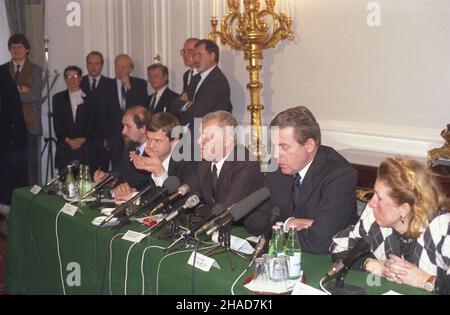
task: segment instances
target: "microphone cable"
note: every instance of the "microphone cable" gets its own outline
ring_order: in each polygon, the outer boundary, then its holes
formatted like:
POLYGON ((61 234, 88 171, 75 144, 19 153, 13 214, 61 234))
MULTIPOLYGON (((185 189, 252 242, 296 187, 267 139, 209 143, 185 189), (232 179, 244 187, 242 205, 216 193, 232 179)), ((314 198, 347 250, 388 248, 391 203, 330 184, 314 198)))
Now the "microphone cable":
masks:
MULTIPOLYGON (((165 248, 160 246, 147 246, 143 251, 141 258, 141 267, 142 287, 142 294, 140 295, 145 295, 145 281, 144 264, 146 252, 151 249, 158 249, 165 250, 165 248)), ((150 277, 149 284, 150 290, 150 294, 152 294, 151 278, 150 277)), ((149 273, 151 276, 151 269, 149 269, 149 273)), ((149 268, 151 268, 151 264, 148 264, 149 268)), ((150 244, 150 240, 149 238, 149 242, 150 244)))
POLYGON ((232 295, 236 295, 234 291, 234 288, 237 283, 244 274, 248 272, 249 268, 250 269, 254 262, 254 260, 252 260, 245 270, 240 274, 233 284, 231 288, 231 293, 232 295))
POLYGON ((319 282, 320 287, 322 290, 323 291, 328 295, 333 295, 324 287, 323 283, 325 279, 325 275, 324 278, 323 276, 319 282))

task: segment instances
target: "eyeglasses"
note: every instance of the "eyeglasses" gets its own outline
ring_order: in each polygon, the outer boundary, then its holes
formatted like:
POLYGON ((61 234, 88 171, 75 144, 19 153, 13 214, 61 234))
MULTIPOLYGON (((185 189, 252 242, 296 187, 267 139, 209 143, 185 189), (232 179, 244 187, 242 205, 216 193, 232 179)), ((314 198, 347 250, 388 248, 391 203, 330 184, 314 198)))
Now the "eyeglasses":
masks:
POLYGON ((203 55, 207 55, 209 53, 207 52, 202 52, 198 53, 194 53, 194 57, 198 57, 196 58, 203 56, 203 55))
POLYGON ((69 80, 73 79, 77 79, 81 77, 80 76, 75 74, 76 75, 68 75, 64 77, 69 80))
POLYGON ((180 55, 182 56, 186 54, 188 54, 192 55, 194 52, 194 50, 192 49, 181 49, 180 51, 180 55))

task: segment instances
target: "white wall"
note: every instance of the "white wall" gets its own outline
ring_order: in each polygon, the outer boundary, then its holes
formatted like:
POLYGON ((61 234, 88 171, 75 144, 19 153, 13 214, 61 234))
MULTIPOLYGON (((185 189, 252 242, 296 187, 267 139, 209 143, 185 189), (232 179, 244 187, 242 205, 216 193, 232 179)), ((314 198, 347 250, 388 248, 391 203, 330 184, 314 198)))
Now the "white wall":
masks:
POLYGON ((6 9, 4 0, 0 0, 0 43, 2 43, 0 47, 0 64, 4 64, 5 63, 11 59, 11 56, 8 49, 7 43, 10 36, 10 32, 7 18, 6 13, 6 9))
MULTIPOLYGON (((425 157, 427 150, 442 144, 439 133, 450 120, 450 0, 380 0, 376 1, 356 0, 291 0, 293 4, 294 25, 296 36, 295 42, 284 42, 275 49, 265 50, 263 64, 263 102, 266 108, 264 119, 267 124, 275 113, 293 106, 306 105, 314 112, 324 132, 324 143, 340 148, 352 148, 425 157), (367 5, 372 2, 379 4, 381 11, 381 26, 369 27, 367 23, 367 5)), ((77 0, 82 8, 82 26, 71 28, 65 24, 67 0, 47 0, 47 18, 52 68, 62 71, 67 64, 84 65, 84 56, 92 49, 103 51, 107 60, 105 74, 113 76, 112 60, 117 53, 125 52, 131 54, 136 64, 135 75, 145 77, 145 67, 153 62, 153 57, 158 53, 171 70, 171 88, 181 90, 181 75, 185 71, 179 52, 185 38, 193 36, 206 37, 210 31, 211 0, 77 0)), ((249 123, 249 116, 246 109, 250 99, 245 87, 249 81, 243 54, 222 46, 221 66, 230 81, 235 114, 241 121, 249 123)), ((225 3, 219 9, 224 12, 225 3)), ((61 79, 59 89, 63 88, 61 79)))

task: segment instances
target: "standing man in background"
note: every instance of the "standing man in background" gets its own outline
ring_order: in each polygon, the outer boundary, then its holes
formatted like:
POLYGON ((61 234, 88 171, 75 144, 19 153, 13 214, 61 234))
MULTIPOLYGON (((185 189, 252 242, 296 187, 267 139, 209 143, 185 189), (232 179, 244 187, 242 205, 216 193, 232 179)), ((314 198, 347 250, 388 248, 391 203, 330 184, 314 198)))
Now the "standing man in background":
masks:
POLYGON ((185 103, 179 110, 180 120, 181 124, 185 125, 189 124, 189 129, 194 130, 194 118, 202 118, 208 113, 222 110, 232 112, 232 106, 230 98, 230 87, 227 79, 218 66, 219 58, 220 60, 219 47, 215 43, 209 40, 201 40, 195 45, 194 52, 194 58, 196 66, 200 72, 199 81, 195 89, 193 98, 185 103))
POLYGON ((122 136, 122 118, 126 109, 138 105, 145 106, 148 97, 147 90, 147 82, 143 79, 132 77, 131 74, 135 68, 131 57, 125 54, 120 54, 115 59, 115 70, 116 78, 114 81, 114 92, 109 96, 113 99, 109 102, 109 106, 105 112, 105 120, 107 123, 106 129, 107 135, 107 148, 109 149, 111 156, 112 168, 115 169, 119 165, 124 146, 122 136))
POLYGON ((28 166, 27 159, 27 137, 28 133, 24 118, 20 96, 14 80, 11 76, 9 68, 10 62, 0 66, 0 175, 0 214, 8 215, 13 191, 17 188, 27 186, 28 180, 28 175, 27 170, 28 166))
POLYGON ((173 91, 168 87, 169 81, 169 75, 167 66, 158 63, 151 65, 147 68, 148 77, 148 81, 154 91, 154 93, 150 95, 148 101, 150 113, 154 113, 167 112, 172 113, 172 103, 179 95, 173 91))
POLYGON ((91 99, 92 109, 91 107, 94 123, 94 132, 92 146, 92 164, 94 170, 99 169, 104 171, 108 171, 109 167, 110 156, 107 144, 107 136, 108 122, 104 120, 107 117, 106 112, 112 105, 110 104, 111 96, 115 92, 114 85, 114 81, 111 79, 102 75, 104 60, 103 56, 100 52, 92 51, 86 56, 86 66, 88 74, 82 78, 81 84, 81 88, 87 97, 91 99))
POLYGON ((43 132, 42 125, 41 111, 42 75, 42 68, 30 61, 28 57, 31 47, 26 37, 22 34, 15 34, 10 37, 8 43, 8 47, 12 57, 9 67, 9 71, 16 84, 21 100, 24 117, 27 128, 28 174, 28 185, 40 184, 41 180, 41 161, 40 157, 41 137, 43 132))

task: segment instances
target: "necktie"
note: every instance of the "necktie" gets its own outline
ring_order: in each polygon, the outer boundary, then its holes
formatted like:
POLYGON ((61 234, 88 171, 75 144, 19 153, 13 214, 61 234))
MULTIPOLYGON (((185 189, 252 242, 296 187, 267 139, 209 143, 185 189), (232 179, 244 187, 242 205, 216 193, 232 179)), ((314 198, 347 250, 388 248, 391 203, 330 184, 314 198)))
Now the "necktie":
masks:
POLYGON ((135 149, 135 153, 139 156, 141 156, 141 151, 139 146, 135 149))
POLYGON ((96 81, 98 80, 94 79, 93 78, 91 89, 92 93, 96 88, 96 81))
POLYGON ((156 107, 156 95, 158 94, 154 93, 151 100, 150 107, 150 111, 153 112, 155 111, 156 107))
POLYGON ((188 86, 192 80, 194 73, 193 69, 192 71, 191 69, 189 72, 187 83, 188 86))
POLYGON ((127 91, 124 84, 122 84, 121 90, 122 94, 122 98, 121 109, 124 110, 125 110, 127 103, 127 91))
POLYGON ((21 65, 20 67, 20 65, 16 65, 15 81, 17 83, 19 78, 20 72, 21 65))
POLYGON ((215 199, 217 188, 218 178, 218 174, 216 164, 213 164, 212 171, 212 180, 213 196, 215 199))
POLYGON ((196 93, 197 87, 201 79, 201 77, 200 73, 196 73, 198 74, 194 75, 187 89, 188 99, 191 101, 193 101, 196 93))
POLYGON ((294 176, 294 180, 292 188, 291 197, 294 208, 294 212, 296 212, 299 202, 300 193, 301 183, 301 177, 298 173, 294 176))

